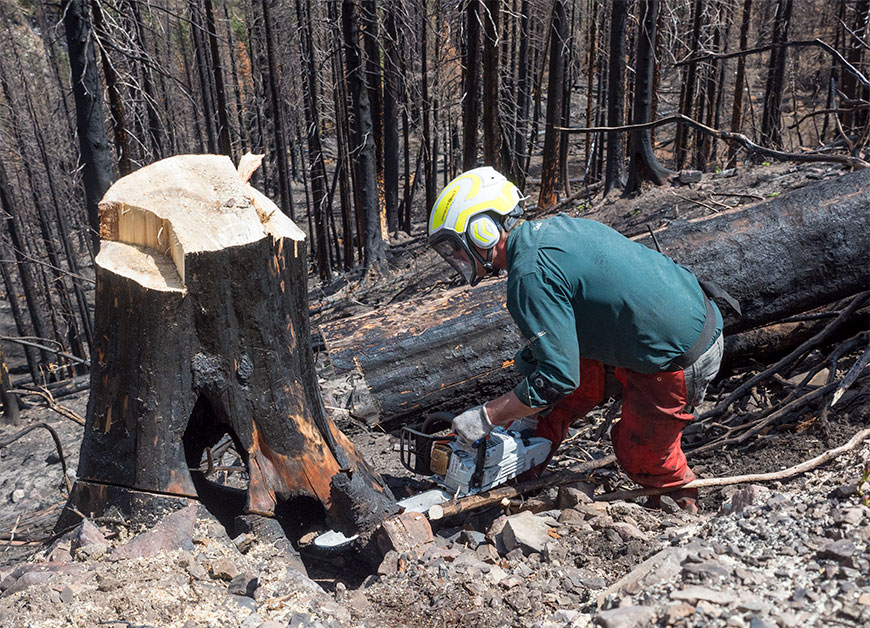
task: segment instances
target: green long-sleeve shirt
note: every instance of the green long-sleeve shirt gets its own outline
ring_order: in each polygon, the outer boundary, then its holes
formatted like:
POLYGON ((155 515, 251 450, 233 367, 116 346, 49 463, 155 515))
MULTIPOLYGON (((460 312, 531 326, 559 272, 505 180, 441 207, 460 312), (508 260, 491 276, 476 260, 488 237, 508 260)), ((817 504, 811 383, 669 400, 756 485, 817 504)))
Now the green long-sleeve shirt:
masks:
MULTIPOLYGON (((519 400, 532 407, 543 407, 572 392, 579 384, 579 357, 592 358, 609 365, 646 373, 666 370, 673 359, 682 354, 698 339, 705 322, 705 304, 702 290, 694 274, 664 255, 630 240, 609 227, 595 221, 559 215, 549 219, 524 223, 510 233, 507 245, 507 308, 527 342, 517 357, 517 367, 527 377, 514 388, 519 400)), ((714 305, 718 333, 722 327, 722 316, 714 305)))

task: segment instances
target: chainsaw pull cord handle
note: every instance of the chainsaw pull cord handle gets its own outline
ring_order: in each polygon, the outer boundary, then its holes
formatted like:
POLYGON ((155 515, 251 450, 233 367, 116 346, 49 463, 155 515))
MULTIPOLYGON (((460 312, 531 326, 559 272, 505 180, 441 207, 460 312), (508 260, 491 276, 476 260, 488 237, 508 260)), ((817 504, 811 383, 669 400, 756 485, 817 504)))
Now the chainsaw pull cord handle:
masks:
POLYGON ((470 488, 477 489, 482 485, 485 465, 486 460, 487 440, 486 438, 480 438, 472 444, 472 448, 477 449, 475 469, 470 482, 470 488))

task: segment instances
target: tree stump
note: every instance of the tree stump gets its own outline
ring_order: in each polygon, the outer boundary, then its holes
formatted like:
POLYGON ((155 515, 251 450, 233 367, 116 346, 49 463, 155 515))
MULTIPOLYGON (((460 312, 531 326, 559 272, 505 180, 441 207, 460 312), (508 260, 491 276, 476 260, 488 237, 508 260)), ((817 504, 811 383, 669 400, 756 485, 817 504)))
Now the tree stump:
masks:
POLYGON ((368 531, 395 510, 395 502, 379 476, 362 458, 326 414, 318 386, 310 343, 307 298, 306 246, 304 234, 271 201, 246 183, 256 164, 241 175, 226 156, 188 155, 165 159, 126 176, 113 185, 100 203, 100 252, 96 259, 95 347, 87 419, 76 482, 66 509, 92 518, 117 507, 124 516, 144 519, 165 506, 196 497, 211 508, 224 509, 234 500, 207 482, 199 469, 204 450, 229 434, 247 468, 248 488, 236 492, 238 514, 277 516, 321 515, 332 527, 347 532, 368 531))

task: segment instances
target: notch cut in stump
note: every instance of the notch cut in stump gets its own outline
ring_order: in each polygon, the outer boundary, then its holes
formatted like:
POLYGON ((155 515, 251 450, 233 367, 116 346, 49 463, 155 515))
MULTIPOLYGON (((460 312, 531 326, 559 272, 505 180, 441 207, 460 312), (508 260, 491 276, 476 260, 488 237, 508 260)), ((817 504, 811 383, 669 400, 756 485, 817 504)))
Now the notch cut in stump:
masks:
POLYGON ((237 514, 324 518, 329 525, 345 532, 367 532, 397 508, 379 475, 362 458, 326 414, 318 386, 310 344, 306 280, 306 245, 303 233, 271 201, 246 183, 247 177, 239 174, 227 156, 189 155, 165 159, 122 178, 110 188, 100 204, 101 248, 96 260, 96 344, 86 425, 76 482, 66 510, 94 517, 118 507, 124 516, 147 521, 150 508, 165 509, 167 501, 197 498, 219 507, 233 500, 227 496, 207 497, 215 492, 199 469, 204 450, 229 434, 247 468, 248 482, 237 514))

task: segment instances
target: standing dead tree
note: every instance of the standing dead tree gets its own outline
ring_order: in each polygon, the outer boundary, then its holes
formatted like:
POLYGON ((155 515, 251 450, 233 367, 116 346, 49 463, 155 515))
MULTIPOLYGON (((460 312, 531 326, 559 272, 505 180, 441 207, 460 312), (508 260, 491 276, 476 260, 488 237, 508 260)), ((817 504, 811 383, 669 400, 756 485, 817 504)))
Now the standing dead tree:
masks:
POLYGON ((63 5, 63 15, 72 76, 72 87, 75 100, 77 127, 84 186, 86 195, 88 220, 94 249, 98 248, 99 240, 98 232, 99 226, 97 204, 114 179, 113 162, 103 116, 102 93, 92 35, 91 23, 87 3, 83 0, 64 0, 63 5))

